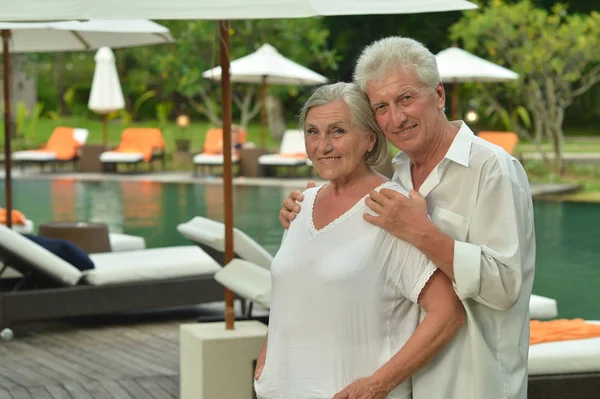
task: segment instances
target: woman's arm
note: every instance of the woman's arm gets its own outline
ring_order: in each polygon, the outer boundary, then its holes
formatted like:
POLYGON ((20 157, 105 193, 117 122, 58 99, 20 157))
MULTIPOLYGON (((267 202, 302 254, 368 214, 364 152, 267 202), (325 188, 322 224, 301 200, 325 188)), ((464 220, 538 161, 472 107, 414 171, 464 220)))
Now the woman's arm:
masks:
POLYGON ((257 359, 257 362, 254 375, 254 379, 257 380, 259 379, 261 375, 264 368, 266 357, 267 348, 268 340, 268 332, 263 346, 263 347, 257 359))
POLYGON ((337 394, 333 399, 355 398, 360 399, 384 399, 392 390, 417 372, 435 356, 452 338, 465 322, 465 313, 463 305, 454 292, 450 280, 438 269, 431 277, 419 295, 418 302, 427 313, 424 319, 418 326, 413 334, 401 349, 387 362, 370 377, 356 381, 337 394))

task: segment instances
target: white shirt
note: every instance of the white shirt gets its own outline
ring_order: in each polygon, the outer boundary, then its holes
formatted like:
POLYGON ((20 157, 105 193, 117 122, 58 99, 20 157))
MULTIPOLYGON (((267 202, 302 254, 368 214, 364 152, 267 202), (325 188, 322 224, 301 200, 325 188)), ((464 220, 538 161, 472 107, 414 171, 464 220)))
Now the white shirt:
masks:
MULTIPOLYGON (((344 214, 320 230, 315 229, 312 216, 313 203, 319 188, 312 188, 304 192, 304 209, 291 224, 283 242, 271 265, 272 285, 269 330, 265 367, 259 380, 255 382, 257 397, 264 399, 329 399, 357 379, 370 376, 396 354, 413 333, 419 322, 419 307, 416 303, 419 293, 437 268, 415 247, 364 221, 363 214, 368 211, 363 198, 344 214)), ((388 394, 388 399, 411 399, 410 379, 388 394)), ((406 193, 397 183, 387 182, 380 186, 406 193)))
MULTIPOLYGON (((527 395, 527 362, 529 343, 529 301, 532 289, 535 263, 535 239, 533 205, 527 176, 519 162, 499 147, 475 136, 464 122, 454 122, 460 129, 445 157, 426 179, 419 189, 420 194, 426 198, 429 215, 436 226, 455 240, 454 257, 455 290, 465 306, 467 322, 446 348, 429 364, 413 378, 413 399, 525 399, 527 395)), ((401 152, 394 160, 397 169, 394 179, 408 190, 413 189, 409 158, 401 152)))

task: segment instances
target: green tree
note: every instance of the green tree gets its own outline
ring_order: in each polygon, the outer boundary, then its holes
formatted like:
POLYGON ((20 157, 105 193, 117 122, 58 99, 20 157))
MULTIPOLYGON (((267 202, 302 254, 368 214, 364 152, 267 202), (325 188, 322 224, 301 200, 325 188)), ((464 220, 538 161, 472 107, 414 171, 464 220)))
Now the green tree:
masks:
POLYGON ((555 156, 554 168, 563 171, 563 153, 564 141, 563 124, 565 111, 573 102, 576 97, 580 96, 600 81, 600 32, 600 14, 594 11, 587 14, 568 14, 565 5, 555 5, 551 11, 537 8, 527 0, 512 5, 499 0, 494 0, 486 7, 481 7, 477 10, 466 12, 464 17, 451 28, 452 39, 461 40, 464 48, 518 72, 521 76, 518 84, 511 86, 521 98, 532 117, 536 141, 544 137, 552 143, 555 156))
MULTIPOLYGON (((177 41, 162 51, 155 51, 151 48, 129 50, 130 58, 135 66, 128 65, 126 78, 130 86, 136 86, 140 91, 160 87, 160 98, 171 96, 183 98, 190 107, 216 125, 220 125, 220 84, 202 77, 202 72, 220 64, 218 31, 216 22, 206 21, 163 21, 159 22, 168 27, 177 41)), ((285 56, 307 67, 319 70, 336 67, 335 52, 327 48, 328 30, 323 27, 322 19, 310 18, 305 19, 232 21, 230 29, 230 59, 235 59, 249 54, 265 43, 273 45, 285 56)), ((240 125, 246 126, 260 110, 259 85, 243 84, 233 84, 233 101, 236 106, 240 125)))

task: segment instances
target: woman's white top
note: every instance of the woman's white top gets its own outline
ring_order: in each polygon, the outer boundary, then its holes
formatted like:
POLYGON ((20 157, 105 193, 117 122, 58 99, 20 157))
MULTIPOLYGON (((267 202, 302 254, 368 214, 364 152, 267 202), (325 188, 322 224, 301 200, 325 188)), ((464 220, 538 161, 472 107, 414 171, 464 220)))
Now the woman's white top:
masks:
MULTIPOLYGON (((271 265, 272 285, 270 317, 266 363, 262 374, 254 386, 260 399, 330 399, 338 392, 357 379, 370 376, 398 352, 413 333, 419 321, 419 307, 416 303, 422 289, 437 268, 420 252, 411 245, 364 221, 363 213, 375 214, 365 205, 365 197, 344 214, 320 230, 315 229, 313 222, 313 206, 319 187, 304 191, 303 210, 292 223, 271 265)), ((411 383, 409 379, 389 394, 388 399, 403 399, 411 397, 411 383)), ((387 182, 377 188, 390 188, 409 195, 398 183, 387 182)))

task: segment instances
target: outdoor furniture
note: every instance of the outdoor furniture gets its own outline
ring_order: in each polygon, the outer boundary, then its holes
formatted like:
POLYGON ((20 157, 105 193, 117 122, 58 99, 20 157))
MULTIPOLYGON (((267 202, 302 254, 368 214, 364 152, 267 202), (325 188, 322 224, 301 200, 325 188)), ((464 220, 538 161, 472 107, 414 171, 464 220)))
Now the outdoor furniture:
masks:
POLYGON ((489 142, 501 147, 510 154, 512 154, 516 145, 519 141, 518 137, 515 133, 511 132, 493 131, 480 131, 477 136, 489 142))
POLYGON ((251 177, 263 177, 262 168, 258 161, 259 157, 263 155, 268 154, 268 150, 264 148, 242 148, 240 158, 240 176, 251 177))
POLYGON ((532 294, 530 298, 529 306, 531 319, 549 319, 557 317, 558 313, 557 307, 557 303, 554 299, 532 294))
POLYGON ((275 167, 285 167, 289 169, 297 169, 298 167, 307 165, 307 156, 304 141, 304 133, 300 130, 286 130, 283 135, 279 153, 263 155, 258 158, 258 162, 266 171, 265 176, 274 175, 272 172, 275 167))
POLYGON ((95 266, 92 270, 82 271, 21 235, 0 225, 0 261, 18 270, 23 277, 15 280, 12 285, 2 284, 3 290, 0 294, 0 326, 4 340, 13 337, 10 328, 14 324, 32 321, 136 311, 156 308, 189 305, 223 300, 223 289, 212 277, 221 268, 213 259, 196 246, 188 246, 148 249, 144 250, 89 255, 95 266))
POLYGON ((51 164, 54 170, 57 163, 72 163, 74 169, 79 157, 78 149, 86 142, 89 133, 87 129, 82 129, 66 127, 56 127, 45 146, 37 150, 17 151, 12 154, 12 158, 23 170, 26 164, 39 164, 41 169, 47 164, 51 164))
MULTIPOLYGON (((223 131, 219 128, 210 128, 207 133, 202 153, 197 154, 193 157, 194 171, 194 175, 197 176, 200 167, 209 170, 216 166, 222 167, 224 158, 223 153, 223 131)), ((232 140, 232 145, 236 144, 241 145, 246 142, 247 132, 239 128, 232 140)), ((239 151, 232 151, 232 163, 237 164, 240 159, 239 151)), ((232 136, 234 132, 232 127, 232 136)))
POLYGON ((108 227, 104 224, 98 223, 76 222, 52 222, 48 223, 39 224, 38 235, 44 237, 67 240, 71 242, 84 251, 89 254, 96 253, 111 252, 111 247, 109 237, 108 227))
POLYGON ((103 173, 103 167, 106 168, 100 160, 100 155, 108 149, 103 145, 83 145, 80 150, 79 172, 86 173, 103 173))
POLYGON ((116 167, 119 164, 125 164, 136 169, 140 163, 144 162, 149 164, 152 170, 154 161, 158 160, 162 161, 163 170, 165 167, 165 146, 162 132, 156 128, 128 128, 123 131, 120 144, 116 149, 103 152, 100 156, 100 160, 103 165, 112 165, 116 167))

